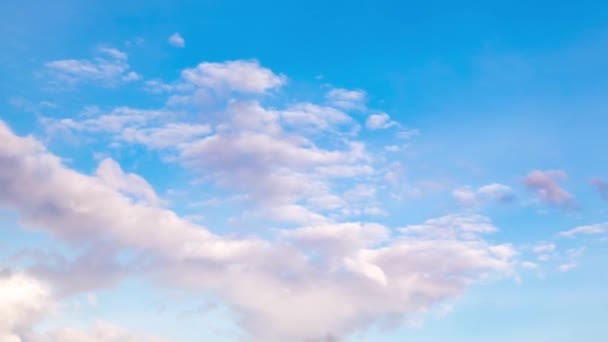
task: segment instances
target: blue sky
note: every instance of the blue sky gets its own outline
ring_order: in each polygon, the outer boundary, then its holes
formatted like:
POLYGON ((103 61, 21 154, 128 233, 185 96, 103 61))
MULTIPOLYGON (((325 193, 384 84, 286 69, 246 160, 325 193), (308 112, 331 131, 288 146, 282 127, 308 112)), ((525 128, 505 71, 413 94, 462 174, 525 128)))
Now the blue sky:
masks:
POLYGON ((608 5, 599 1, 557 2, 403 2, 391 1, 309 2, 164 1, 4 1, 0 6, 0 79, 0 340, 6 341, 580 341, 608 339, 603 320, 608 307, 606 268, 608 235, 607 99, 608 5))

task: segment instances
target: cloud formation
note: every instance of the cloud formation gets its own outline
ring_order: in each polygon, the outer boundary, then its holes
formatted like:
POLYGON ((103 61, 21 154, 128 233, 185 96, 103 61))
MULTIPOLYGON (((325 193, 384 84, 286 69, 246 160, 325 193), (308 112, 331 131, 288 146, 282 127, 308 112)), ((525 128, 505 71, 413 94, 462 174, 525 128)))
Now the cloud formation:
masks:
POLYGON ((577 207, 575 197, 560 187, 559 182, 566 180, 567 176, 566 172, 559 170, 552 170, 546 171, 534 170, 527 175, 524 182, 528 189, 534 192, 539 201, 559 208, 571 210, 577 207))
MULTIPOLYGON (((366 223, 316 224, 281 233, 273 239, 217 235, 208 229, 186 221, 170 210, 135 202, 99 177, 83 175, 66 167, 39 142, 30 137, 17 137, 3 123, 0 127, 0 137, 5 143, 0 146, 0 185, 4 190, 0 195, 0 206, 14 210, 20 217, 25 226, 45 231, 66 241, 91 245, 108 244, 142 255, 154 256, 145 266, 158 275, 157 282, 176 288, 196 288, 212 290, 237 312, 244 327, 254 340, 277 341, 299 339, 340 338, 376 322, 402 322, 410 315, 422 312, 446 299, 459 295, 467 286, 487 273, 510 274, 515 252, 509 244, 495 245, 484 240, 482 236, 497 230, 488 219, 481 216, 446 217, 427 221, 423 225, 406 227, 395 236, 381 225, 366 223), (315 240, 316 254, 308 247, 315 240)), ((307 164, 312 161, 339 158, 341 154, 306 152, 307 157, 297 163, 307 164)), ((103 274, 109 270, 102 268, 96 270, 94 262, 88 270, 103 274)), ((277 158, 289 158, 276 151, 277 158)), ((127 262, 136 263, 137 258, 127 262)))

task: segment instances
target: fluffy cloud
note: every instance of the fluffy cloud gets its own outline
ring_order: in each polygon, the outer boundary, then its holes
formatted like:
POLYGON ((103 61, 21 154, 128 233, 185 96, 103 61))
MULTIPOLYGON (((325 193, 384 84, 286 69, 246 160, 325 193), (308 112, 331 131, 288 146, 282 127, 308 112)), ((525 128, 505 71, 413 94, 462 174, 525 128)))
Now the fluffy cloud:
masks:
MULTIPOLYGON (((355 331, 379 322, 404 323, 409 316, 424 312, 438 303, 461 294, 468 285, 492 273, 510 274, 515 255, 514 249, 508 244, 497 245, 485 241, 483 236, 498 230, 486 217, 476 215, 447 216, 404 228, 392 235, 389 228, 373 223, 338 223, 326 222, 281 232, 273 238, 221 236, 204 227, 191 223, 169 210, 136 202, 122 193, 134 191, 103 177, 84 175, 68 168, 35 139, 15 136, 4 124, 0 124, 0 188, 0 207, 15 210, 25 226, 48 232, 59 238, 82 245, 105 245, 112 249, 124 249, 144 257, 146 272, 162 284, 186 291, 190 289, 211 290, 235 310, 241 323, 255 341, 272 341, 341 338, 355 331), (317 250, 310 250, 312 241, 317 250)), ((310 151, 296 150, 301 160, 292 160, 288 150, 305 148, 297 145, 278 145, 261 160, 304 167, 352 158, 351 151, 337 153, 317 150, 312 146, 306 146, 310 151)), ((61 331, 52 336, 106 339, 123 334, 115 330, 94 328, 91 332, 61 331)), ((235 169, 239 162, 228 157, 211 162, 223 164, 214 171, 235 169)), ((229 147, 254 153, 264 153, 240 143, 237 135, 229 147)), ((239 123, 257 129, 272 130, 273 125, 246 121, 239 123)), ((95 267, 106 264, 91 262, 88 270, 102 276, 111 270, 95 267)), ((274 135, 255 138, 263 142, 274 135)), ((122 177, 129 177, 122 172, 113 172, 122 177)), ((135 263, 137 259, 129 258, 125 262, 135 263)), ((77 275, 72 274, 66 281, 72 281, 77 275)), ((103 253, 93 258, 108 258, 103 253)))
POLYGON ((26 334, 28 334, 35 323, 52 309, 53 303, 51 292, 47 284, 45 284, 30 276, 22 273, 13 273, 9 271, 0 271, 0 340, 8 342, 21 342, 26 334))
POLYGON ((525 184, 529 190, 533 191, 541 202, 545 203, 564 209, 575 209, 576 207, 574 196, 564 190, 560 187, 559 182, 567 179, 567 174, 561 170, 555 170, 543 171, 535 170, 528 174, 525 179, 525 184))
POLYGON ((127 54, 114 48, 100 48, 98 51, 98 56, 92 59, 73 59, 57 60, 45 63, 45 67, 56 80, 72 85, 74 84, 86 82, 107 86, 114 86, 126 82, 138 81, 142 77, 130 69, 127 54))
POLYGON ((170 44, 175 47, 181 48, 185 47, 185 41, 181 34, 176 32, 177 33, 172 34, 168 39, 169 44, 170 44))
POLYGON ((260 65, 258 61, 252 60, 236 60, 218 63, 203 62, 194 68, 186 69, 181 73, 184 80, 198 87, 210 89, 217 92, 232 91, 242 93, 248 93, 259 94, 281 86, 285 84, 287 80, 286 76, 273 73, 270 69, 265 68, 260 65))

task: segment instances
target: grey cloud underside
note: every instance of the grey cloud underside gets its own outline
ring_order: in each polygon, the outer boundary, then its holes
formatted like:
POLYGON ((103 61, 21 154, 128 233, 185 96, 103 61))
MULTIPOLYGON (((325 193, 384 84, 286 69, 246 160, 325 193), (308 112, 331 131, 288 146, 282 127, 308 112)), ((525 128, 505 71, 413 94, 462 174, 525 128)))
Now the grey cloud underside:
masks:
MULTIPOLYGON (((0 194, 0 207, 16 211, 24 226, 48 233, 67 243, 94 246, 107 246, 108 250, 127 251, 133 257, 122 263, 141 263, 148 278, 171 288, 210 290, 235 310, 242 327, 257 341, 305 340, 331 336, 342 337, 376 322, 403 322, 407 316, 425 311, 441 301, 460 295, 467 286, 491 273, 510 274, 515 254, 511 245, 495 245, 484 240, 482 236, 496 230, 489 220, 480 216, 449 216, 417 226, 406 227, 397 233, 379 224, 320 222, 280 233, 269 239, 217 235, 207 228, 191 223, 169 210, 157 206, 152 202, 133 199, 133 188, 126 188, 119 182, 109 182, 107 176, 86 175, 70 169, 34 138, 16 136, 5 124, 0 124, 0 194)), ((341 154, 327 154, 310 150, 297 162, 307 167, 308 163, 343 158, 341 154)), ((115 267, 111 263, 95 262, 100 256, 93 252, 86 255, 89 272, 109 273, 115 267)), ((37 273, 56 288, 66 288, 62 277, 52 277, 53 265, 46 265, 46 272, 37 273)), ((78 267, 73 267, 70 280, 89 276, 78 267)), ((145 185, 145 192, 134 191, 141 198, 154 198, 145 185)), ((114 169, 112 175, 123 177, 136 177, 114 169)), ((273 155, 277 158, 289 158, 277 150, 273 155)), ((132 270, 138 265, 125 265, 132 270)))

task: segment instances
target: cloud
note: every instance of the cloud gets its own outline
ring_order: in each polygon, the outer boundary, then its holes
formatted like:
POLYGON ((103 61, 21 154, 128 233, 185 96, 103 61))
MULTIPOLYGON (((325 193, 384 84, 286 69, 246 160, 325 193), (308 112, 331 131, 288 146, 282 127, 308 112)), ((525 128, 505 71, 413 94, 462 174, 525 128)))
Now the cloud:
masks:
POLYGON ((608 201, 608 183, 604 180, 601 178, 595 178, 591 180, 591 184, 593 188, 595 188, 598 193, 602 199, 608 201))
POLYGON ((574 237, 578 235, 591 235, 600 234, 605 232, 608 226, 608 224, 596 224, 592 225, 586 225, 577 227, 567 231, 563 231, 559 233, 559 236, 564 237, 570 238, 574 237))
POLYGON ((310 198, 328 198, 335 195, 331 188, 332 178, 355 177, 373 172, 373 168, 366 163, 367 156, 361 143, 346 140, 339 136, 328 136, 327 140, 332 142, 334 149, 325 149, 316 145, 311 138, 320 131, 325 131, 335 124, 350 122, 350 118, 339 112, 328 111, 336 115, 321 115, 327 109, 311 105, 297 106, 297 113, 292 106, 284 110, 268 110, 256 102, 232 101, 223 116, 221 123, 215 133, 185 146, 181 151, 180 156, 182 163, 225 188, 245 194, 265 212, 275 219, 293 219, 299 216, 304 224, 311 218, 319 219, 318 214, 314 214, 295 202, 310 198))
POLYGON ((390 116, 385 113, 379 113, 377 114, 373 114, 369 116, 366 122, 366 127, 373 130, 391 128, 389 127, 398 126, 397 122, 390 120, 390 116))
POLYGON ((364 110, 367 97, 366 91, 360 90, 351 90, 340 88, 334 88, 326 93, 326 98, 329 103, 334 106, 342 109, 349 110, 364 110))
POLYGON ((523 261, 525 262, 521 262, 521 267, 523 267, 525 269, 536 269, 540 266, 536 263, 527 261, 523 261))
POLYGON ((140 75, 130 69, 127 54, 114 48, 109 48, 105 47, 97 50, 97 57, 90 59, 73 59, 57 60, 45 63, 45 67, 52 77, 58 81, 70 85, 75 85, 79 83, 91 83, 103 86, 115 86, 119 84, 136 81, 141 79, 140 75))
POLYGON ((511 188, 505 185, 497 183, 493 183, 481 187, 478 189, 478 193, 485 197, 497 202, 502 203, 507 203, 512 202, 515 198, 513 191, 511 188))
POLYGON ((76 133, 108 134, 114 142, 122 142, 143 145, 153 149, 161 149, 176 148, 207 135, 211 132, 211 127, 207 124, 200 124, 176 121, 178 113, 167 110, 147 110, 125 107, 114 108, 110 113, 102 113, 98 108, 92 113, 95 117, 80 120, 74 119, 58 119, 42 118, 41 122, 48 133, 54 136, 74 135, 76 133))
MULTIPOLYGON (((120 259, 130 272, 145 269, 146 279, 179 290, 210 291, 233 309, 243 327, 253 340, 274 341, 320 339, 332 336, 338 339, 377 323, 403 323, 412 315, 419 314, 448 299, 458 297, 471 284, 492 274, 511 274, 516 251, 508 244, 492 244, 483 237, 498 230, 487 217, 476 215, 446 216, 403 228, 393 237, 388 228, 374 223, 320 222, 262 238, 254 236, 218 235, 207 228, 190 222, 170 210, 136 202, 124 194, 123 186, 109 185, 103 178, 82 174, 67 167, 34 138, 17 136, 0 122, 0 196, 0 207, 15 211, 24 226, 49 233, 57 238, 82 246, 103 246, 110 250, 126 250, 132 257, 120 259), (319 248, 315 254, 308 246, 319 248)), ((265 141, 266 137, 246 139, 250 147, 240 143, 237 136, 230 141, 222 141, 230 148, 263 154, 270 165, 274 162, 303 166, 340 160, 344 154, 314 150, 297 152, 301 160, 292 160, 289 151, 299 146, 273 146, 269 155, 256 147, 256 140, 265 141)), ((85 270, 102 278, 115 270, 106 267, 107 253, 92 253, 85 270)), ((116 329, 94 328, 91 332, 68 331, 77 337, 109 338, 106 332, 116 329)), ((224 165, 224 171, 238 169, 239 162, 229 158, 212 161, 224 165)), ((48 277, 53 282, 72 282, 79 274, 69 273, 70 277, 48 277)), ((255 128, 272 129, 272 125, 258 126, 256 121, 240 123, 255 128)))
POLYGON ((529 190, 533 191, 537 197, 539 201, 551 205, 564 209, 575 209, 577 206, 574 197, 559 186, 559 182, 567 179, 567 174, 561 170, 553 170, 545 171, 535 170, 528 174, 525 179, 525 184, 529 190))
POLYGON ((308 126, 320 130, 332 130, 340 126, 345 126, 352 127, 353 120, 350 116, 343 112, 334 108, 316 105, 311 103, 298 103, 278 112, 280 118, 287 126, 298 127, 300 128, 308 126))
POLYGON ((461 205, 470 207, 480 205, 487 202, 492 202, 504 204, 514 201, 515 197, 513 190, 508 186, 498 183, 493 183, 482 186, 475 190, 468 186, 452 190, 452 195, 459 203, 461 205))
POLYGON ((50 312, 54 305, 50 289, 47 284, 43 283, 32 277, 24 273, 5 271, 0 271, 0 340, 8 342, 20 342, 39 320, 50 312))
POLYGON ((182 37, 180 33, 176 32, 177 33, 172 34, 168 39, 169 44, 175 47, 181 48, 185 47, 185 41, 183 37, 182 37))
POLYGON ((470 187, 463 187, 465 188, 454 189, 451 194, 459 203, 460 204, 464 206, 472 206, 477 204, 477 199, 476 192, 472 191, 470 187))
POLYGON ((114 189, 126 195, 131 195, 135 199, 151 205, 158 206, 161 202, 151 185, 141 177, 132 173, 125 173, 117 162, 109 158, 106 158, 101 161, 95 175, 100 178, 102 182, 114 189))
POLYGON ((89 330, 67 327, 33 335, 30 339, 33 342, 53 342, 57 341, 68 342, 156 342, 168 342, 169 340, 162 338, 145 334, 140 334, 132 332, 124 328, 105 321, 97 321, 89 330))
POLYGON ((169 123, 160 127, 151 127, 147 128, 129 127, 124 129, 120 135, 120 139, 126 142, 142 144, 154 149, 162 149, 179 147, 182 144, 189 143, 203 136, 208 135, 211 131, 210 125, 204 124, 200 124, 182 123, 178 122, 176 123, 169 123))
POLYGON ((217 92, 230 91, 241 93, 245 93, 260 94, 272 89, 278 88, 287 82, 287 77, 281 74, 275 74, 269 69, 262 67, 257 60, 236 60, 219 63, 204 62, 193 68, 182 70, 182 78, 187 82, 201 88, 205 88, 213 90, 217 92))
POLYGON ((537 245, 532 249, 534 253, 538 254, 542 254, 549 253, 554 251, 556 247, 556 245, 552 243, 542 243, 537 245))

